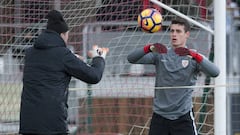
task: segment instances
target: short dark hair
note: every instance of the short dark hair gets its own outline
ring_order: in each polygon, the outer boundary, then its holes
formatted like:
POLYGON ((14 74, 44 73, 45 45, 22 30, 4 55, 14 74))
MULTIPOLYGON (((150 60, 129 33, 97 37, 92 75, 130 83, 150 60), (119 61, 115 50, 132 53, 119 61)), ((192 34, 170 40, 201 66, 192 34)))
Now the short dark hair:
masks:
POLYGON ((174 19, 173 19, 171 23, 171 26, 173 24, 177 24, 185 26, 184 27, 185 32, 191 31, 190 30, 191 28, 189 22, 186 20, 182 18, 178 17, 174 19))

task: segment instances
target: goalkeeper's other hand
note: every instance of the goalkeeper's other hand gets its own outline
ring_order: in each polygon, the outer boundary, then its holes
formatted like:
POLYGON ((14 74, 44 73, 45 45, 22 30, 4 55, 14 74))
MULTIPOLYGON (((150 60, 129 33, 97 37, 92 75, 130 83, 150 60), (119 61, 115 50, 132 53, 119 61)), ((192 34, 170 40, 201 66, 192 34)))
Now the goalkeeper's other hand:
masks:
POLYGON ((178 54, 180 56, 184 56, 189 55, 190 56, 198 62, 196 63, 200 63, 203 59, 203 56, 195 51, 192 50, 187 48, 182 47, 178 47, 180 48, 177 48, 174 50, 176 54, 178 54))
POLYGON ((101 48, 97 46, 99 45, 93 45, 93 49, 89 51, 88 56, 91 58, 97 57, 101 57, 105 59, 106 56, 109 51, 109 48, 101 48))
POLYGON ((166 46, 159 43, 155 43, 153 44, 148 44, 144 46, 144 51, 145 53, 154 52, 163 53, 167 53, 167 49, 166 46))

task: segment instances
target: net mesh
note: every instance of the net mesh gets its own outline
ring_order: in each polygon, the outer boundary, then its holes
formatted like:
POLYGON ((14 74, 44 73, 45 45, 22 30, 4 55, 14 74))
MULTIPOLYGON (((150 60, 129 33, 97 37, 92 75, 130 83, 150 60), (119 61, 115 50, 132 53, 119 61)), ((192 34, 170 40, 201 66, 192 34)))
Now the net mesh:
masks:
MULTIPOLYGON (((172 13, 154 4, 147 0, 57 0, 53 1, 47 0, 1 0, 0 5, 0 89, 0 133, 5 134, 18 133, 20 99, 22 84, 21 80, 24 60, 24 50, 32 45, 36 38, 46 26, 46 21, 45 17, 50 9, 57 9, 61 10, 70 28, 70 33, 68 47, 78 54, 83 56, 88 63, 86 52, 95 44, 101 46, 108 47, 110 51, 106 59, 106 68, 102 79, 100 83, 96 85, 89 85, 73 78, 70 84, 69 105, 69 125, 71 133, 84 134, 117 134, 119 135, 124 134, 134 135, 139 134, 143 135, 148 133, 152 112, 152 101, 155 77, 154 67, 147 65, 133 65, 127 62, 126 58, 130 51, 143 46, 147 43, 160 42, 170 47, 169 32, 169 28, 170 20, 176 16, 172 13), (150 7, 154 7, 162 13, 164 21, 162 31, 152 34, 148 34, 141 31, 137 26, 137 15, 144 9, 150 7)), ((214 112, 213 108, 214 92, 214 88, 203 88, 194 88, 193 102, 194 100, 195 121, 198 129, 198 133, 204 135, 209 134, 213 134, 213 118, 214 112)), ((182 0, 161 0, 167 5, 195 20, 207 26, 211 27, 213 21, 211 17, 212 5, 213 1, 197 0, 188 1, 182 0)), ((192 25, 192 31, 188 46, 197 50, 207 57, 211 58, 212 42, 212 35, 206 31, 196 26, 192 25)), ((213 80, 200 73, 197 85, 213 84, 213 80)))

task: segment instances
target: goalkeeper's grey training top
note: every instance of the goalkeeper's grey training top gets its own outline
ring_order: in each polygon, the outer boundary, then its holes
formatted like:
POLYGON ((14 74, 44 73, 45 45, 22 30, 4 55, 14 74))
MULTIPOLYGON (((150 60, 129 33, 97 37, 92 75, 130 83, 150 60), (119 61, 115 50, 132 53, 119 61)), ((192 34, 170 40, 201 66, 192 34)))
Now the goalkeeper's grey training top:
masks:
POLYGON ((145 54, 143 49, 139 48, 130 53, 127 58, 130 63, 139 64, 151 64, 155 65, 156 73, 155 89, 155 93, 153 101, 153 111, 158 114, 168 119, 173 120, 177 119, 191 110, 193 106, 192 101, 192 96, 193 88, 186 88, 160 89, 156 89, 160 87, 181 86, 192 86, 196 84, 197 77, 199 72, 201 71, 207 75, 214 77, 218 76, 219 72, 219 68, 206 58, 204 57, 201 63, 198 63, 193 59, 187 56, 179 56, 174 52, 173 48, 169 48, 167 53, 163 54, 157 53, 149 53, 145 54))

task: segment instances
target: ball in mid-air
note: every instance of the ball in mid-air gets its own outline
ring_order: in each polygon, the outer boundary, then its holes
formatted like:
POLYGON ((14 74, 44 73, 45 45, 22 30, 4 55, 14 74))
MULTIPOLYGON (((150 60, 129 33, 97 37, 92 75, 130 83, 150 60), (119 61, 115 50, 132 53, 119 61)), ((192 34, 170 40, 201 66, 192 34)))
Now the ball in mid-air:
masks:
POLYGON ((163 21, 161 13, 157 10, 153 8, 148 8, 144 10, 138 15, 138 26, 145 32, 150 33, 154 33, 158 31, 160 31, 162 24, 162 19, 163 21))

